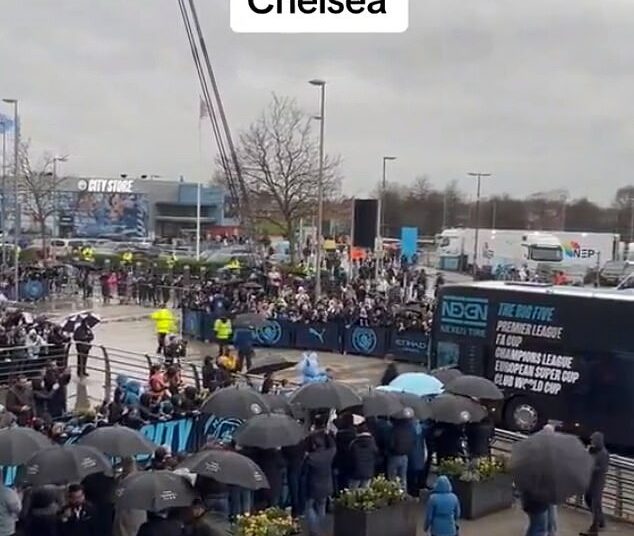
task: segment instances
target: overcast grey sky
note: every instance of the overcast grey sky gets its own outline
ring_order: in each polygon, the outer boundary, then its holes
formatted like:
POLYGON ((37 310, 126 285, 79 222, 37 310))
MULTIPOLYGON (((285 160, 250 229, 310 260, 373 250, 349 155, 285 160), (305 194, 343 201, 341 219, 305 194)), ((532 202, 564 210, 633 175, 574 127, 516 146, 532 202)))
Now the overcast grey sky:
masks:
MULTIPOLYGON (((404 183, 424 173, 439 187, 456 178, 463 188, 473 190, 473 183, 464 177, 469 170, 493 172, 483 194, 506 192, 519 195, 556 188, 568 188, 573 197, 588 196, 602 202, 610 201, 617 187, 634 182, 634 3, 630 0, 508 0, 411 0, 409 32, 395 35, 248 35, 231 33, 227 0, 198 0, 199 10, 232 130, 236 133, 257 117, 273 91, 296 98, 309 111, 317 110, 317 92, 305 82, 317 76, 328 80, 326 149, 344 157, 345 192, 366 195, 379 180, 382 155, 393 154, 400 158, 390 166, 390 180, 404 183)), ((20 98, 24 136, 31 138, 35 154, 47 151, 72 155, 63 169, 72 174, 97 176, 155 174, 163 176, 196 178, 201 174, 198 147, 198 86, 176 0, 1 0, 0 5, 0 96, 20 98)), ((207 161, 211 161, 214 148, 207 124, 205 134, 207 161)))

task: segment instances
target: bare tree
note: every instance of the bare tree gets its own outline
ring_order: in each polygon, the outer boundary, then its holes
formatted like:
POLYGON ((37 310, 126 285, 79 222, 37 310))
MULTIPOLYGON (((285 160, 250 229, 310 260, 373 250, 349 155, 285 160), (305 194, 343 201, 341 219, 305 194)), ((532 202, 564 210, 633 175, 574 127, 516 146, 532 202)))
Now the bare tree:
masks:
MULTIPOLYGON (((319 149, 317 136, 313 133, 311 117, 301 110, 294 100, 274 95, 272 101, 260 117, 239 137, 238 156, 241 163, 246 192, 250 196, 254 219, 269 222, 277 226, 290 242, 292 259, 294 259, 296 238, 295 233, 300 220, 317 214, 319 163, 319 149)), ((340 192, 340 157, 325 156, 323 185, 324 199, 331 199, 340 192)))
POLYGON ((32 164, 29 152, 29 142, 21 144, 19 157, 20 161, 20 191, 21 213, 29 217, 38 230, 42 241, 42 248, 43 256, 46 257, 48 232, 47 227, 47 220, 54 216, 56 209, 56 199, 59 188, 64 179, 55 175, 55 157, 46 153, 36 167, 32 164))

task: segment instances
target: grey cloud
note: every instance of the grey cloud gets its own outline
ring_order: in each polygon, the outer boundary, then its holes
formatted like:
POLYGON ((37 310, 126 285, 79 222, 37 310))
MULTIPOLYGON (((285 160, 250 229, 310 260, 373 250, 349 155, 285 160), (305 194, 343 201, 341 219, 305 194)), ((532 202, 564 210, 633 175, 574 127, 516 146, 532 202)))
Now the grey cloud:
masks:
MULTIPOLYGON (((327 148, 344 156, 346 191, 367 194, 379 180, 381 155, 390 153, 400 157, 390 168, 390 176, 401 183, 426 172, 438 186, 461 177, 465 187, 473 187, 464 174, 478 168, 495 173, 486 191, 520 194, 557 187, 607 203, 616 188, 631 181, 634 112, 630 104, 634 88, 633 4, 624 0, 541 0, 506 2, 491 0, 411 0, 410 31, 399 35, 243 35, 230 32, 227 0, 198 0, 200 14, 233 131, 246 127, 266 105, 272 91, 296 97, 307 110, 316 110, 317 96, 305 81, 317 75, 328 80, 327 148)), ((175 0, 3 0, 1 11, 4 22, 0 36, 0 63, 2 70, 1 94, 21 98, 24 129, 36 150, 71 153, 66 170, 85 175, 105 175, 123 172, 198 177, 201 169, 198 153, 198 86, 175 0)), ((207 127, 205 131, 205 161, 212 162, 213 144, 207 127)))

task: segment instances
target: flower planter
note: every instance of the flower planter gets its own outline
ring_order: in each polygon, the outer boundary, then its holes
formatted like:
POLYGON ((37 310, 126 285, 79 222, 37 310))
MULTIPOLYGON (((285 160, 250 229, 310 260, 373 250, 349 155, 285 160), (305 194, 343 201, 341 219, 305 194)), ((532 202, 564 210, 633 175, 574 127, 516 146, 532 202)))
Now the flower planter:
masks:
POLYGON ((335 505, 334 518, 334 536, 416 536, 418 523, 421 513, 420 506, 417 500, 407 500, 382 509, 370 511, 348 509, 339 505, 335 505))
POLYGON ((513 484, 512 477, 507 474, 501 474, 493 477, 493 478, 481 481, 463 481, 452 478, 451 480, 454 492, 457 496, 460 502, 462 518, 467 519, 476 519, 511 507, 513 503, 513 484))

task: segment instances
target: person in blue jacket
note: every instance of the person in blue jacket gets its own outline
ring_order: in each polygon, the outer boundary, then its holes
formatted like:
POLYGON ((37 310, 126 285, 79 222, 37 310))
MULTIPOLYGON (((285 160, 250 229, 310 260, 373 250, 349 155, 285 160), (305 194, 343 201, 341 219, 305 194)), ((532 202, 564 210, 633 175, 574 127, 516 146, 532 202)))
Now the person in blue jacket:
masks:
POLYGON ((461 515, 459 502, 457 496, 453 493, 451 484, 449 480, 446 476, 442 475, 437 478, 433 492, 430 494, 427 505, 425 524, 425 530, 432 536, 456 536, 458 533, 458 527, 457 522, 461 515))
POLYGON ((234 330, 233 339, 233 343, 238 352, 238 370, 241 372, 246 364, 247 373, 252 366, 252 359, 254 355, 253 344, 253 332, 251 328, 245 327, 239 327, 234 330))

